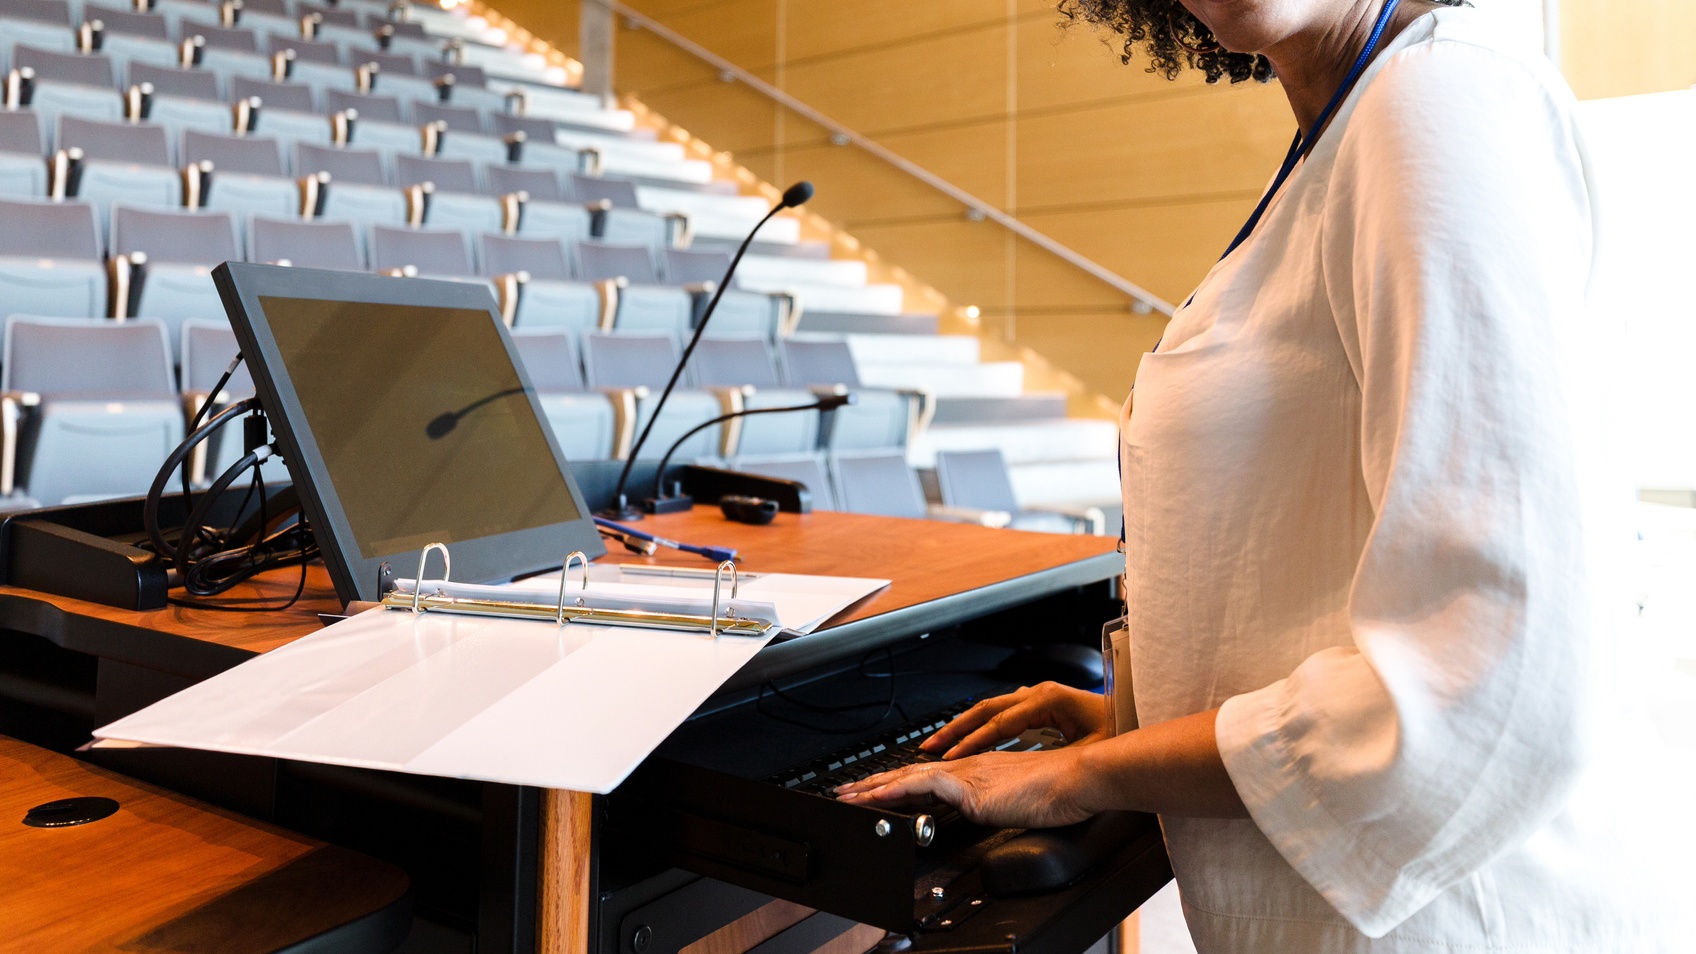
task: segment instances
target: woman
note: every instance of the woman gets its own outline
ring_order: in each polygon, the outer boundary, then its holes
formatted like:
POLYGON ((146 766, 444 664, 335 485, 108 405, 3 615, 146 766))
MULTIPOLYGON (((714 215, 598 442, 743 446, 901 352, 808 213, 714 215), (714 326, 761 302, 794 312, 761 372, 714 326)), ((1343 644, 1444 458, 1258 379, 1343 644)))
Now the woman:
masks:
POLYGON ((1107 739, 1101 698, 1048 684, 982 703, 925 742, 946 760, 871 777, 839 790, 844 800, 886 806, 940 798, 985 823, 1024 827, 1062 825, 1110 808, 1160 812, 1191 931, 1201 952, 1669 951, 1680 945, 1627 875, 1633 866, 1598 799, 1600 727, 1596 661, 1607 654, 1601 582, 1608 489, 1598 477, 1582 358, 1606 334, 1581 311, 1592 259, 1593 203, 1570 94, 1550 64, 1484 11, 1413 0, 1062 0, 1065 15, 1114 29, 1170 76, 1188 63, 1215 80, 1279 77, 1303 135, 1259 211, 1142 361, 1122 429, 1129 625, 1139 729, 1107 739), (1037 724, 1057 726, 1080 743, 1054 753, 972 753, 1037 724))

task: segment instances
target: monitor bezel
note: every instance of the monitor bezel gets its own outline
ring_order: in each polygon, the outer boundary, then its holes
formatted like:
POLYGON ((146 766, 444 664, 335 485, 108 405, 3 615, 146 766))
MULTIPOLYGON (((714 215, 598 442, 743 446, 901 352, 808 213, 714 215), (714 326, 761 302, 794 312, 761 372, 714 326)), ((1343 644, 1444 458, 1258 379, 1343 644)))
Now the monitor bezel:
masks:
MULTIPOLYGON (((343 271, 225 262, 212 273, 259 397, 316 537, 337 594, 343 602, 378 600, 380 567, 387 562, 397 577, 410 578, 417 573, 419 550, 363 557, 329 473, 259 299, 263 296, 354 303, 485 311, 507 352, 580 516, 575 520, 450 543, 454 579, 464 582, 496 583, 562 566, 566 554, 580 550, 593 559, 607 552, 583 496, 487 285, 479 283, 393 277, 343 271)), ((432 570, 440 572, 439 560, 432 560, 432 570)))

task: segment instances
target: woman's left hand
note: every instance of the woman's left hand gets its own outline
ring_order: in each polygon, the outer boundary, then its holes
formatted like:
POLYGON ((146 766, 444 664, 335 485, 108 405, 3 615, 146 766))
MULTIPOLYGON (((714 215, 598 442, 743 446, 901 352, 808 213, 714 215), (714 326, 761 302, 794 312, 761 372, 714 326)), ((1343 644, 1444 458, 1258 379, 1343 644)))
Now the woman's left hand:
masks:
POLYGON ((1078 802, 1078 763, 1073 750, 1018 753, 990 752, 961 759, 907 766, 844 785, 835 790, 840 801, 887 809, 919 807, 940 802, 953 806, 970 822, 997 827, 1032 828, 1056 827, 1082 821, 1096 813, 1078 802))

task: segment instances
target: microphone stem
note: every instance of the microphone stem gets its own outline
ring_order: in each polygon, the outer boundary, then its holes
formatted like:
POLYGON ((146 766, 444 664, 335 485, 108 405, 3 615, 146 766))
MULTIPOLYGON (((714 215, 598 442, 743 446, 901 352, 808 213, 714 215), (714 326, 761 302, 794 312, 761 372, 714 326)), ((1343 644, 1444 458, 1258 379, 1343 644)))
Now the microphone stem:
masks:
POLYGON ((747 249, 763 225, 787 206, 781 202, 765 215, 742 242, 703 313, 702 317, 640 435, 628 454, 613 495, 615 506, 623 508, 625 490, 634 462, 649 436, 661 411, 681 376, 717 305, 747 249))
POLYGON ((654 499, 664 499, 666 495, 664 489, 664 476, 667 465, 676 452, 690 437, 710 427, 735 418, 763 414, 815 410, 822 409, 822 402, 815 402, 811 404, 766 408, 746 409, 727 413, 704 422, 691 429, 676 440, 661 459, 659 470, 656 475, 654 499))

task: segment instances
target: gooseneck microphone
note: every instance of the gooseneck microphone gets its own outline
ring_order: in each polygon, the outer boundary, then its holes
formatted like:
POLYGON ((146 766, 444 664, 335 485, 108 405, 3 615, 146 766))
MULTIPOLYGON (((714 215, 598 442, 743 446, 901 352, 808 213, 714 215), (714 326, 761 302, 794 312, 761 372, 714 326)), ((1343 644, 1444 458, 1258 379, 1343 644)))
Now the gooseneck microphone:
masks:
POLYGON ((619 520, 641 520, 641 511, 629 506, 626 488, 632 467, 689 360, 735 271, 758 231, 774 216, 785 209, 799 207, 811 199, 815 189, 809 181, 800 181, 786 189, 780 200, 754 227, 740 245, 705 309, 691 337, 640 435, 629 451, 614 492, 613 505, 602 512, 602 516, 619 520))
POLYGON ((684 433, 670 447, 662 458, 656 475, 654 496, 648 503, 649 512, 660 513, 680 511, 693 505, 692 497, 680 493, 669 496, 665 493, 664 482, 665 471, 672 457, 687 440, 708 427, 739 418, 757 415, 817 410, 821 412, 833 410, 856 402, 856 396, 850 393, 824 395, 813 403, 775 407, 744 409, 727 413, 704 422, 684 433))

